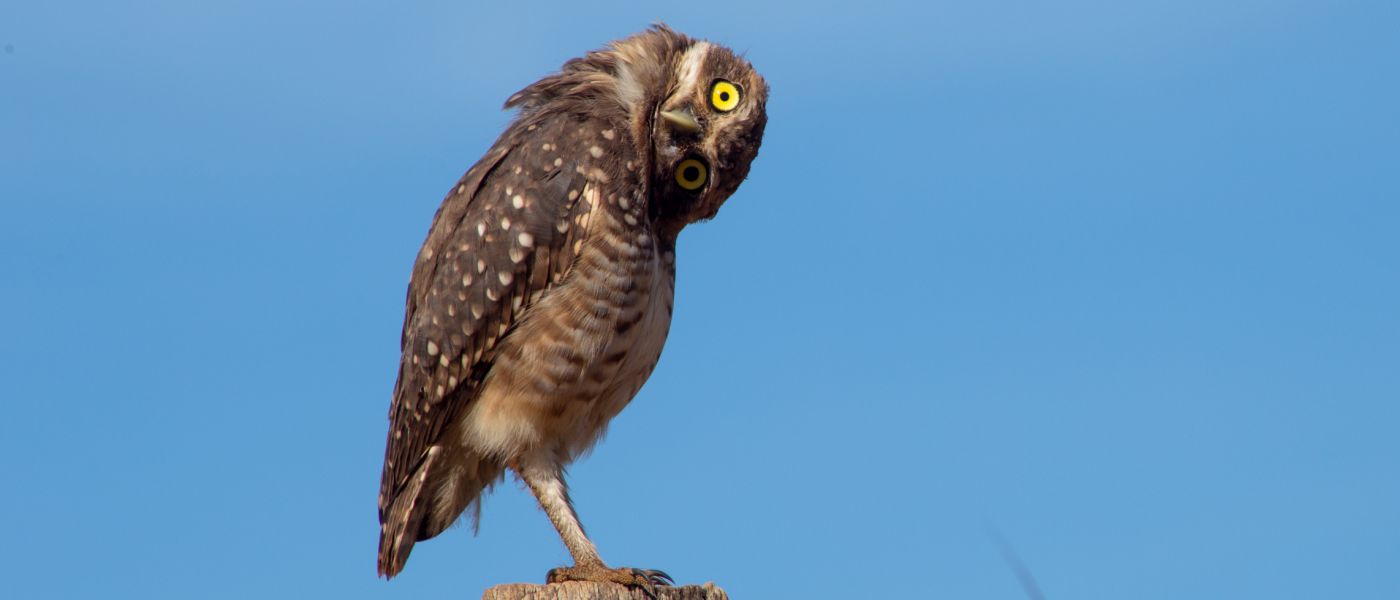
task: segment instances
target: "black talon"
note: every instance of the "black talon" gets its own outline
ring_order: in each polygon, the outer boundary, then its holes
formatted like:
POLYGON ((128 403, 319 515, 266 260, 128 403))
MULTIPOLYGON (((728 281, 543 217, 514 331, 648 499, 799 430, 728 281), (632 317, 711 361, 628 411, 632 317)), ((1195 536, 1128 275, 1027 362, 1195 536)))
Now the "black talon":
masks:
POLYGON ((674 581, 670 576, 663 571, 650 569, 631 569, 634 574, 650 583, 660 585, 673 585, 674 581))
POLYGON ((649 569, 630 568, 629 570, 639 581, 637 585, 650 600, 657 600, 658 598, 655 588, 657 586, 668 586, 673 584, 673 580, 669 575, 662 571, 649 569))

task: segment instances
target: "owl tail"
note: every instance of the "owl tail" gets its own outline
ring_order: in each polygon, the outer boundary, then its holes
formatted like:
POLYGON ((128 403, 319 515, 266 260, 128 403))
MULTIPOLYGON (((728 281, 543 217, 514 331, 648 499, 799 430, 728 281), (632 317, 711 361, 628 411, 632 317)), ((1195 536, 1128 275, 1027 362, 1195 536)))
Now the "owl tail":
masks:
POLYGON ((389 580, 401 572, 415 543, 419 539, 424 519, 429 511, 429 501, 421 494, 432 467, 443 449, 439 446, 429 447, 425 458, 414 473, 394 497, 387 509, 381 516, 381 530, 378 554, 378 574, 389 580))
POLYGON ((437 536, 453 524, 465 512, 469 515, 474 532, 479 524, 482 494, 489 489, 502 477, 504 468, 499 462, 474 455, 464 448, 453 448, 449 461, 443 462, 444 446, 436 445, 430 447, 420 465, 394 496, 381 515, 381 529, 378 558, 378 571, 381 576, 392 578, 402 570, 415 543, 437 536))

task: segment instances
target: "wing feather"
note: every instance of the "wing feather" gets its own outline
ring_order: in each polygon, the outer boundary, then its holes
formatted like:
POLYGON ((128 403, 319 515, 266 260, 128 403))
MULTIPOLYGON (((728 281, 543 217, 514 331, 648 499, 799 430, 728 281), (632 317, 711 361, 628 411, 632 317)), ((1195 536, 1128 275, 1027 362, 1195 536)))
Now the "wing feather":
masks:
POLYGON ((574 259, 573 247, 578 227, 573 227, 585 178, 571 157, 587 151, 569 144, 567 132, 579 129, 579 122, 564 115, 536 115, 528 121, 518 121, 506 131, 489 152, 462 177, 440 206, 414 267, 407 295, 400 367, 394 391, 379 502, 380 521, 446 428, 474 399, 491 363, 493 350, 528 307, 566 275, 574 259), (532 141, 557 136, 565 144, 545 147, 532 141))

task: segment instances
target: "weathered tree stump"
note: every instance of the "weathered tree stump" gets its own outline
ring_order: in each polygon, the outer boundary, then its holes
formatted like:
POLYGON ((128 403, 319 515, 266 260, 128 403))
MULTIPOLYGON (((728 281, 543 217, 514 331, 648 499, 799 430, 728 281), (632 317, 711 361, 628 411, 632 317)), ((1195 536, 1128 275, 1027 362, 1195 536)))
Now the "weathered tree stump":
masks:
MULTIPOLYGON (((509 584, 495 586, 485 591, 481 600, 649 600, 641 589, 630 589, 617 584, 588 582, 565 582, 545 585, 533 584, 509 584)), ((712 583, 701 585, 673 586, 656 586, 656 600, 728 600, 727 594, 720 588, 712 583)))

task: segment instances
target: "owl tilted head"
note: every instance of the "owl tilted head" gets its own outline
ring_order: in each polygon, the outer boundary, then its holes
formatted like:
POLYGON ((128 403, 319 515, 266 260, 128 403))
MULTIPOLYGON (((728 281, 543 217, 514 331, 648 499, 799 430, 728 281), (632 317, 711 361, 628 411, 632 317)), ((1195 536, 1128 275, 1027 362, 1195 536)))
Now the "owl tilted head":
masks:
POLYGON ((509 98, 505 107, 522 109, 518 123, 527 123, 561 111, 575 114, 579 120, 598 119, 624 124, 629 135, 616 140, 631 146, 622 150, 640 160, 648 188, 648 212, 658 230, 672 236, 688 223, 712 218, 745 178, 761 144, 766 118, 767 84, 748 62, 726 47, 683 35, 662 24, 565 63, 560 72, 532 84, 509 98))

